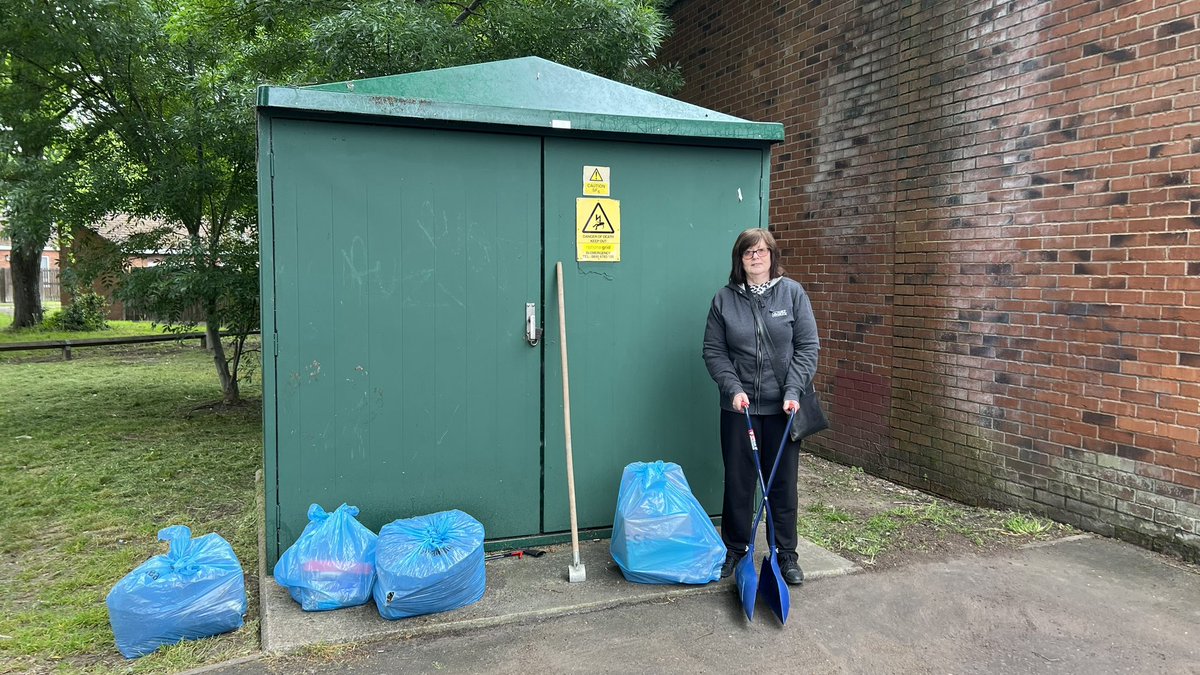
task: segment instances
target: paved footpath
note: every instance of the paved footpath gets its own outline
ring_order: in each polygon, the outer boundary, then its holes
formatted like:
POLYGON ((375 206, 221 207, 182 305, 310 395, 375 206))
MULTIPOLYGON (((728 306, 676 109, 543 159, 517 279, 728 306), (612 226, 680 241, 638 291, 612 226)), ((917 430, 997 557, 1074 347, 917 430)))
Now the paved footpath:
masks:
POLYGON ((282 656, 205 669, 223 675, 258 675, 266 673, 735 673, 1200 673, 1200 577, 1195 568, 1124 543, 1085 536, 999 555, 913 565, 899 570, 818 579, 793 592, 790 621, 783 628, 761 604, 754 624, 747 623, 733 592, 710 593, 415 638, 390 637, 323 659, 282 656))

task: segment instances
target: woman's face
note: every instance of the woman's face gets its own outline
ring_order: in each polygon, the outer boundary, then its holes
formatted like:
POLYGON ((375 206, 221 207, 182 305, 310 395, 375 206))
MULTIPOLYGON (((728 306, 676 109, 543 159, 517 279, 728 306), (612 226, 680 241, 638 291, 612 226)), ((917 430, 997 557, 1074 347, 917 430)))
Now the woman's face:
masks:
POLYGON ((771 268, 771 256, 770 251, 761 239, 744 251, 742 257, 742 262, 744 270, 748 278, 760 278, 768 275, 771 268))

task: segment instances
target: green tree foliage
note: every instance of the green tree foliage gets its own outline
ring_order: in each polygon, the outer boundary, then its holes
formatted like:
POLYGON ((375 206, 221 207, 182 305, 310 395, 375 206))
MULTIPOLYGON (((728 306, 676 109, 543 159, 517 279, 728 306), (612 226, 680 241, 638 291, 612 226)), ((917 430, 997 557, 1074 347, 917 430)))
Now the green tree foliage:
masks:
POLYGON ((96 331, 108 329, 107 318, 108 303, 104 297, 94 292, 79 292, 67 307, 52 313, 45 318, 43 326, 56 331, 96 331))
POLYGON ((192 0, 176 14, 172 25, 180 34, 217 36, 223 41, 243 44, 241 66, 277 84, 313 83, 382 76, 526 56, 538 56, 619 81, 665 93, 677 90, 682 82, 677 68, 652 63, 670 27, 662 9, 671 3, 663 0, 469 0, 455 2, 420 0, 192 0))
MULTIPOLYGON (((228 259, 232 240, 252 241, 255 160, 252 115, 253 74, 235 69, 238 46, 203 34, 180 35, 170 29, 179 5, 135 0, 64 0, 51 6, 34 0, 2 0, 0 12, 19 17, 20 29, 7 30, 3 37, 14 62, 40 73, 54 90, 68 92, 74 110, 62 126, 77 130, 64 141, 67 151, 81 160, 62 208, 62 224, 85 224, 102 215, 120 213, 164 222, 169 225, 125 244, 139 251, 165 252, 168 262, 161 271, 180 274, 170 285, 176 295, 172 301, 195 308, 191 313, 168 312, 164 318, 170 325, 186 326, 203 319, 214 349, 214 360, 226 401, 238 399, 238 370, 245 334, 235 339, 230 354, 217 337, 221 329, 246 322, 226 315, 238 303, 220 294, 233 284, 199 283, 215 274, 256 275, 255 268, 237 269, 228 259), (67 69, 54 68, 55 63, 72 64, 67 69), (49 55, 41 45, 56 45, 49 55)), ((136 304, 132 286, 122 296, 136 304)))
POLYGON ((53 93, 59 135, 47 146, 79 161, 57 177, 60 196, 59 222, 86 224, 105 214, 123 213, 164 222, 169 226, 124 243, 130 252, 166 252, 166 262, 150 270, 128 270, 120 294, 128 303, 156 313, 170 326, 190 326, 197 318, 205 322, 226 401, 238 399, 238 371, 247 332, 257 328, 257 290, 254 89, 258 83, 297 84, 387 75, 533 54, 638 86, 667 91, 680 85, 678 70, 651 64, 668 28, 659 0, 475 0, 460 2, 421 0, 79 0, 0 0, 0 16, 13 17, 0 31, 0 49, 10 74, 27 68, 39 78, 38 91, 53 93), (222 330, 235 334, 229 354, 215 337, 222 330))

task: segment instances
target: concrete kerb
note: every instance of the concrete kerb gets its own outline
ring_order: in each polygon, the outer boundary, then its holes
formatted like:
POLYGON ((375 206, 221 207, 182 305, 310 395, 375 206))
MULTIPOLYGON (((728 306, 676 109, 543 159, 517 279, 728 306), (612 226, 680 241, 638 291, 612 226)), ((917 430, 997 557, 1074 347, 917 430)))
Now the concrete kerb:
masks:
MULTIPOLYGON (((374 603, 327 612, 304 612, 285 590, 266 575, 265 562, 260 563, 261 640, 263 652, 273 655, 290 653, 311 645, 368 642, 388 638, 402 639, 462 632, 519 622, 530 622, 556 616, 594 612, 626 605, 670 602, 680 597, 727 593, 732 604, 738 602, 732 578, 700 586, 635 584, 626 581, 609 555, 609 541, 595 540, 580 543, 580 558, 588 568, 587 582, 571 584, 567 580, 567 569, 573 558, 569 544, 546 547, 544 557, 502 558, 486 563, 487 587, 483 598, 475 604, 453 611, 392 621, 381 618, 374 603)), ((847 560, 802 540, 798 557, 809 581, 857 572, 860 568, 847 560)), ((766 551, 761 535, 756 551, 766 551)), ((793 594, 804 592, 793 588, 793 594)))

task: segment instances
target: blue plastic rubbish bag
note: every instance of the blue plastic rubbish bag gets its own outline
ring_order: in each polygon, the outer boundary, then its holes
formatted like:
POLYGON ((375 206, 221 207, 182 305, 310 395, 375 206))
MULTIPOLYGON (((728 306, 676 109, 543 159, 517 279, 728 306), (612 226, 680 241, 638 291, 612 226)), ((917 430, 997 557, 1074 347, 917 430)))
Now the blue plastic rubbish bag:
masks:
POLYGON ((219 535, 212 533, 192 539, 189 527, 178 525, 160 529, 158 540, 168 542, 169 549, 166 554, 153 556, 124 577, 110 591, 106 600, 110 622, 119 651, 128 659, 148 654, 165 645, 217 635, 241 627, 247 604, 242 568, 230 544, 219 535))
POLYGON ((373 595, 380 613, 386 619, 396 619, 450 610, 474 603, 484 595, 485 575, 483 544, 484 530, 480 522, 460 510, 451 510, 412 518, 393 521, 381 528, 376 551, 376 580, 373 595))
POLYGON ((679 464, 657 461, 652 463, 635 462, 625 466, 619 491, 610 548, 611 555, 627 580, 638 583, 667 584, 702 584, 719 579, 726 548, 715 527, 691 491, 679 464))
POLYGON ((321 611, 361 605, 370 600, 375 573, 375 551, 377 535, 357 521, 359 509, 344 503, 330 514, 314 502, 308 509, 309 522, 297 540, 281 555, 274 568, 275 581, 287 589, 294 600, 306 611, 321 611))

